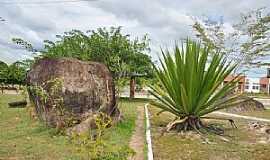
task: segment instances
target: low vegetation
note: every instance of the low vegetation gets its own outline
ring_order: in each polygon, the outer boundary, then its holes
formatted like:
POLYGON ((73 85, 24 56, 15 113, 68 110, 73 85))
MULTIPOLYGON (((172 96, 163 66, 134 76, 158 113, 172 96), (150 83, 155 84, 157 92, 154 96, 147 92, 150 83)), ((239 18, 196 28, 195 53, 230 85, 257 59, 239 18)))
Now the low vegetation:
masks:
POLYGON ((173 115, 168 112, 158 116, 156 114, 162 110, 160 110, 153 106, 149 107, 151 118, 151 129, 152 137, 153 149, 155 160, 174 160, 178 159, 185 160, 196 160, 200 159, 215 160, 249 160, 253 159, 260 160, 268 160, 270 155, 269 136, 267 133, 261 133, 250 129, 249 126, 250 122, 246 120, 240 119, 236 119, 235 122, 238 128, 232 128, 228 123, 222 122, 215 120, 208 120, 213 125, 217 125, 225 129, 224 136, 220 136, 215 134, 206 134, 200 135, 195 132, 191 131, 187 132, 184 134, 175 131, 169 132, 162 132, 163 128, 171 121, 173 120, 173 115))
POLYGON ((270 109, 267 109, 263 111, 251 111, 240 113, 238 113, 238 114, 246 116, 251 116, 255 117, 262 118, 270 119, 270 109))
MULTIPOLYGON (((74 160, 89 159, 91 149, 87 149, 87 143, 93 143, 87 140, 89 138, 83 137, 72 139, 62 135, 57 134, 55 129, 48 128, 36 120, 32 119, 27 108, 8 108, 7 102, 15 101, 23 99, 23 97, 18 95, 0 95, 0 102, 0 159, 25 159, 29 160, 34 159, 70 159, 74 160)), ((135 127, 136 111, 136 106, 143 105, 144 101, 132 101, 120 100, 119 107, 124 117, 123 121, 112 127, 104 130, 102 137, 102 143, 106 145, 106 150, 98 150, 98 152, 104 153, 102 159, 113 159, 117 160, 126 159, 126 157, 135 153, 128 146, 129 140, 135 127)))
POLYGON ((5 85, 16 85, 14 84, 20 85, 24 84, 24 82, 26 74, 26 67, 24 63, 19 61, 14 63, 10 65, 9 65, 4 62, 0 61, 0 80, 1 90, 4 86, 5 85))

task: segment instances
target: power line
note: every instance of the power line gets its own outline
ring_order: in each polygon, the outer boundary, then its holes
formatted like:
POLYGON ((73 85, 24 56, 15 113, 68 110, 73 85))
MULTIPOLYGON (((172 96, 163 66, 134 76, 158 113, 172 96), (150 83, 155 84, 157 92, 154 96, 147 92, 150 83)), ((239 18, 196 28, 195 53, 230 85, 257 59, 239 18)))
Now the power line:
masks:
POLYGON ((98 1, 96 0, 51 0, 49 1, 14 1, 10 2, 12 1, 7 2, 9 1, 4 1, 0 2, 1 5, 13 5, 20 4, 24 5, 31 4, 29 5, 34 4, 38 4, 38 5, 42 4, 40 5, 45 4, 50 4, 65 3, 72 3, 81 2, 85 2, 98 1))

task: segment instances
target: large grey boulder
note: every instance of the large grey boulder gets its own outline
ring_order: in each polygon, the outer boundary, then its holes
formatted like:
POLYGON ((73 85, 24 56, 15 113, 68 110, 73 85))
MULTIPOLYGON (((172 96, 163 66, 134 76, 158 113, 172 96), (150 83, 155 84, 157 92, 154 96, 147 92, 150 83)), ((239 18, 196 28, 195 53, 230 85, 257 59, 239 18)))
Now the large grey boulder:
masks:
MULTIPOLYGON (((120 114, 116 105, 115 92, 115 88, 112 76, 107 67, 103 64, 95 62, 86 62, 71 58, 60 58, 58 59, 44 58, 35 63, 34 65, 27 75, 27 83, 30 87, 37 86, 41 87, 49 96, 46 101, 45 99, 33 89, 29 89, 30 100, 34 103, 37 113, 41 119, 51 126, 56 127, 77 127, 93 118, 96 113, 102 112, 114 119, 118 119, 120 114), (52 89, 50 81, 51 82, 56 79, 60 80, 61 84, 57 94, 50 94, 52 89), (54 102, 58 100, 61 102, 61 106, 65 114, 59 114, 54 102)), ((78 127, 87 129, 91 124, 85 124, 89 126, 78 127)))

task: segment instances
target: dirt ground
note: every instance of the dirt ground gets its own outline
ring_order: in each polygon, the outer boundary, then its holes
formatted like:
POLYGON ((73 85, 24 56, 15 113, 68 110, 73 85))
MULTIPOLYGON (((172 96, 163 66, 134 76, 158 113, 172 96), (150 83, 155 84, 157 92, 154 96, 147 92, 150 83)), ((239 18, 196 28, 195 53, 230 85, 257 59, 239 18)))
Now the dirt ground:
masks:
POLYGON ((134 156, 129 158, 129 160, 143 160, 144 158, 144 151, 145 137, 144 118, 145 120, 144 111, 144 107, 142 106, 138 106, 137 108, 138 116, 136 122, 136 127, 133 135, 129 144, 129 146, 137 153, 134 156))
MULTIPOLYGON (((250 129, 250 124, 255 122, 246 119, 234 118, 237 128, 233 128, 228 122, 222 121, 209 120, 207 123, 215 125, 220 127, 224 129, 224 135, 220 136, 208 133, 208 134, 199 135, 199 134, 192 132, 185 134, 175 132, 171 132, 163 134, 162 135, 162 131, 171 120, 173 120, 173 117, 166 113, 160 114, 159 116, 155 115, 160 111, 153 107, 149 107, 151 115, 151 129, 153 146, 154 158, 156 160, 217 160, 269 160, 270 154, 270 134, 263 132, 263 128, 255 129, 250 129)), ((269 125, 270 123, 260 122, 260 124, 269 125)))

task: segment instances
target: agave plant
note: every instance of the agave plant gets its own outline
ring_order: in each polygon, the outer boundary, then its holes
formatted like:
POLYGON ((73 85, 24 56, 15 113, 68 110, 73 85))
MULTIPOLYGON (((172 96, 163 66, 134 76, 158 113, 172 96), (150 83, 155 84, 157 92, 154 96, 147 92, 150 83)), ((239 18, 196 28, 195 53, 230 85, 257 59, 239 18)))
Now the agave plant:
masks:
POLYGON ((151 90, 150 92, 157 100, 151 102, 151 104, 161 109, 161 112, 169 112, 176 116, 176 119, 167 126, 167 130, 175 129, 179 130, 191 130, 193 129, 198 130, 206 125, 200 119, 207 118, 212 118, 204 116, 215 111, 236 105, 244 101, 235 94, 232 94, 240 79, 240 75, 236 75, 235 79, 225 84, 222 83, 226 77, 233 72, 237 65, 227 61, 223 54, 215 53, 207 46, 202 47, 200 43, 187 40, 180 49, 176 44, 173 54, 168 51, 161 51, 163 56, 160 60, 161 66, 155 66, 155 72, 160 83, 154 86, 150 86, 151 90))

